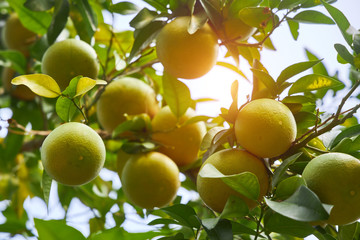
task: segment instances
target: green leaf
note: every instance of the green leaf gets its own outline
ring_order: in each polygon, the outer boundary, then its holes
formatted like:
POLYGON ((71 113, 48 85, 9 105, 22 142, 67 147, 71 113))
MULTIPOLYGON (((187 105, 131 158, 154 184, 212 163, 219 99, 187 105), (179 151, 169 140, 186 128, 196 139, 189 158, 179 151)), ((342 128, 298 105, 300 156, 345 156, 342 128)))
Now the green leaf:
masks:
POLYGON ((200 122, 205 122, 209 120, 210 118, 211 120, 211 117, 203 115, 199 115, 192 117, 185 121, 182 125, 183 126, 184 126, 195 123, 200 122))
POLYGON ((134 14, 138 12, 140 9, 136 4, 129 2, 125 1, 123 2, 119 2, 115 4, 111 4, 109 8, 110 11, 116 13, 118 13, 124 15, 134 14))
POLYGON ((74 24, 75 28, 77 32, 80 37, 80 39, 90 44, 97 27, 97 20, 95 14, 92 9, 88 1, 84 0, 72 0, 72 4, 70 6, 70 16, 74 24))
POLYGON ((297 175, 284 179, 284 180, 280 182, 276 188, 276 198, 279 199, 283 200, 288 198, 302 185, 306 185, 305 181, 304 180, 301 176, 297 175))
POLYGON ((193 228, 198 228, 200 227, 200 223, 198 218, 197 217, 196 213, 193 208, 187 205, 181 204, 175 204, 175 205, 163 208, 161 208, 161 211, 163 211, 171 217, 178 222, 179 225, 188 227, 193 228))
POLYGON ((68 18, 70 10, 70 8, 68 0, 55 0, 55 6, 52 20, 50 25, 47 31, 47 36, 48 44, 51 45, 53 44, 61 32, 62 32, 66 25, 68 18))
POLYGON ((349 137, 344 138, 336 145, 330 150, 333 152, 340 152, 349 154, 354 156, 357 157, 357 153, 359 153, 360 145, 360 135, 354 138, 347 138, 349 137))
POLYGON ((302 23, 307 23, 326 24, 335 24, 333 20, 327 16, 320 12, 312 10, 307 10, 299 13, 292 18, 292 20, 302 23))
POLYGON ((151 142, 144 142, 130 141, 122 144, 121 149, 125 152, 129 154, 133 154, 147 152, 155 150, 157 146, 156 145, 155 143, 151 142))
MULTIPOLYGON (((132 233, 127 232, 122 228, 118 227, 114 227, 114 228, 107 229, 95 234, 92 235, 87 239, 92 240, 120 240, 118 239, 125 240, 137 240, 152 239, 156 237, 157 236, 161 235, 159 232, 155 231, 146 232, 132 233)), ((70 239, 72 240, 72 238, 68 238, 70 239)), ((53 239, 48 239, 51 240, 53 239)))
POLYGON ((145 2, 152 6, 156 9, 160 11, 161 12, 162 12, 166 13, 167 11, 166 3, 164 1, 154 0, 144 0, 144 2, 145 2))
POLYGON ((179 232, 178 233, 172 236, 164 237, 159 238, 159 240, 187 240, 184 235, 183 233, 179 232))
POLYGON ((289 95, 302 92, 309 92, 314 90, 325 89, 332 89, 344 86, 344 84, 338 80, 337 79, 322 75, 318 74, 310 74, 303 77, 302 77, 295 82, 289 90, 289 95))
POLYGON ((44 169, 43 171, 42 180, 41 186, 42 185, 43 194, 44 200, 47 206, 48 206, 50 193, 52 183, 52 179, 47 173, 44 169))
POLYGON ((157 16, 158 18, 158 13, 154 11, 152 11, 146 8, 144 8, 130 21, 129 25, 134 28, 136 29, 140 29, 146 26, 152 22, 157 16))
POLYGON ((290 31, 292 35, 294 40, 297 40, 299 35, 299 23, 295 21, 293 21, 290 19, 288 19, 287 22, 290 29, 290 31))
POLYGON ((204 0, 200 0, 200 2, 210 20, 213 25, 214 23, 215 29, 221 29, 222 27, 222 20, 223 18, 221 14, 210 2, 211 1, 204 0))
POLYGON ((107 83, 106 81, 102 80, 96 80, 86 77, 81 77, 78 82, 76 88, 76 93, 74 97, 82 96, 83 95, 89 91, 94 87, 97 85, 106 85, 107 83))
POLYGON ((353 48, 356 54, 360 54, 360 33, 358 33, 354 35, 353 42, 353 48))
POLYGON ((246 76, 239 68, 232 64, 227 62, 218 61, 216 64, 216 65, 224 67, 229 69, 233 71, 241 76, 249 82, 251 81, 246 77, 246 76))
MULTIPOLYGON (((321 62, 317 64, 312 67, 313 71, 313 73, 317 74, 326 75, 324 76, 329 76, 329 75, 323 63, 322 64, 321 62)), ((313 61, 317 60, 321 60, 320 59, 308 50, 306 48, 306 54, 309 60, 313 61)))
POLYGON ((290 78, 302 72, 303 72, 312 67, 322 61, 320 60, 317 60, 313 61, 309 61, 296 63, 292 65, 289 66, 282 71, 279 76, 276 80, 277 85, 279 86, 284 82, 290 78))
POLYGON ((24 141, 24 136, 22 135, 16 134, 9 132, 6 137, 4 141, 4 151, 2 156, 5 161, 12 166, 13 163, 16 156, 20 151, 23 143, 24 141))
POLYGON ((265 231, 268 232, 274 232, 282 234, 293 236, 300 238, 304 238, 312 234, 315 230, 309 223, 296 221, 292 219, 286 217, 274 212, 270 211, 268 211, 264 217, 264 223, 265 231))
POLYGON ((202 224, 206 232, 209 239, 212 240, 231 240, 233 239, 232 226, 230 221, 226 219, 223 219, 211 218, 209 219, 204 219, 202 220, 202 224))
POLYGON ((162 84, 163 82, 163 90, 164 94, 163 95, 164 99, 169 106, 171 110, 177 118, 181 117, 187 110, 191 105, 191 101, 192 102, 189 88, 182 82, 180 81, 176 78, 164 72, 163 79, 162 84))
POLYGON ((190 24, 189 25, 187 30, 189 34, 193 34, 199 29, 204 26, 204 25, 208 20, 208 19, 207 15, 205 11, 200 11, 200 12, 191 16, 190 24))
POLYGON ((224 132, 228 131, 223 127, 214 127, 208 130, 203 138, 200 148, 201 151, 207 150, 209 148, 214 144, 214 138, 218 133, 222 131, 224 132))
POLYGON ((360 223, 356 222, 351 224, 339 226, 338 240, 341 240, 356 239, 354 238, 358 228, 359 224, 360 223))
POLYGON ((287 171, 288 167, 298 159, 302 153, 297 153, 285 159, 279 167, 278 166, 274 172, 274 173, 272 181, 272 188, 275 188, 281 179, 284 173, 287 171))
POLYGON ((9 5, 16 11, 22 24, 28 29, 31 31, 42 35, 46 33, 49 26, 51 22, 52 17, 50 13, 46 12, 35 12, 30 10, 24 6, 25 0, 10 0, 12 1, 8 1, 9 5))
POLYGON ((354 65, 354 56, 348 51, 346 47, 341 44, 335 44, 334 46, 336 50, 343 60, 344 59, 347 63, 351 63, 349 64, 354 65))
POLYGON ((153 220, 147 224, 151 226, 156 225, 163 224, 165 225, 174 224, 178 225, 178 222, 176 220, 169 218, 159 218, 157 219, 153 220))
POLYGON ((11 62, 11 65, 14 70, 20 74, 25 74, 26 68, 26 60, 24 56, 21 52, 13 50, 0 50, 0 56, 6 60, 11 62))
POLYGON ((308 222, 325 220, 329 218, 329 213, 332 207, 333 206, 322 204, 316 194, 306 187, 302 185, 298 189, 291 197, 284 201, 280 202, 270 200, 265 198, 265 202, 271 209, 280 214, 284 216, 292 219, 298 221, 308 222))
POLYGON ((79 112, 81 111, 76 107, 73 101, 76 101, 74 102, 78 104, 79 102, 79 101, 75 99, 72 101, 72 100, 67 97, 63 96, 61 96, 57 99, 56 104, 56 112, 59 117, 64 121, 66 122, 70 122, 78 111, 79 112))
POLYGON ((220 218, 240 218, 245 216, 249 213, 249 209, 246 203, 240 198, 236 196, 231 195, 228 199, 222 212, 221 213, 220 218))
POLYGON ((277 94, 277 90, 275 80, 266 72, 258 69, 252 68, 251 70, 253 73, 254 77, 255 77, 261 81, 271 93, 274 96, 278 95, 277 94))
POLYGON ((245 8, 240 11, 239 14, 241 20, 248 25, 253 27, 260 28, 264 28, 267 24, 272 18, 273 14, 268 8, 262 7, 248 7, 250 8, 245 8))
POLYGON ((243 234, 257 235, 256 230, 255 232, 256 228, 254 227, 255 228, 251 228, 251 224, 248 225, 239 223, 240 222, 231 222, 232 224, 232 230, 234 235, 243 234))
POLYGON ((128 131, 135 132, 141 132, 147 129, 151 123, 150 117, 146 114, 139 114, 141 115, 137 115, 130 119, 122 123, 115 128, 112 134, 113 139, 114 138, 128 131))
POLYGON ((310 112, 301 111, 299 112, 294 114, 295 119, 297 124, 298 131, 306 129, 304 130, 306 130, 310 127, 314 126, 317 120, 317 117, 314 113, 310 112))
POLYGON ((17 85, 21 85, 21 84, 25 85, 31 89, 37 95, 49 98, 54 98, 58 97, 61 93, 61 92, 60 88, 55 80, 51 77, 47 75, 43 74, 30 74, 28 75, 22 75, 15 78, 11 81, 12 84, 17 85))
POLYGON ((26 2, 24 4, 25 7, 33 11, 46 11, 51 9, 54 5, 55 1, 53 0, 26 0, 26 2))
POLYGON ((136 34, 135 40, 128 59, 127 60, 129 63, 136 56, 154 40, 158 33, 164 25, 167 22, 159 21, 153 21, 149 23, 149 24, 135 32, 136 34))
POLYGON ((6 219, 6 221, 2 224, 0 224, 0 232, 5 232, 9 233, 14 234, 14 235, 24 231, 27 227, 26 226, 26 222, 28 221, 28 217, 26 213, 26 212, 19 218, 17 214, 13 205, 9 205, 5 210, 2 210, 2 213, 6 219))
POLYGON ((86 238, 76 229, 70 226, 66 225, 66 222, 63 220, 49 220, 47 221, 39 219, 34 219, 35 225, 35 227, 37 231, 39 236, 39 240, 62 240, 66 239, 79 240, 86 240, 86 238))
POLYGON ((300 5, 306 1, 307 0, 282 0, 279 5, 278 8, 279 10, 286 9, 292 9, 300 5))
POLYGON ((201 171, 199 173, 200 176, 204 178, 220 178, 229 186, 241 194, 248 198, 253 200, 257 200, 259 196, 260 190, 259 183, 257 177, 253 173, 249 172, 243 172, 238 174, 228 175, 224 175, 211 164, 207 163, 206 165, 202 167, 201 171))
POLYGON ((233 0, 229 8, 229 15, 235 18, 238 17, 239 11, 244 8, 249 7, 255 7, 259 5, 262 1, 263 0, 233 0))
POLYGON ((330 148, 332 148, 336 146, 339 142, 345 138, 349 138, 360 135, 360 125, 357 125, 347 128, 338 134, 332 141, 330 145, 330 148))
POLYGON ((341 11, 334 7, 329 4, 323 0, 321 0, 322 3, 325 7, 329 13, 335 21, 341 32, 344 38, 350 47, 352 44, 352 35, 347 32, 347 31, 350 27, 350 24, 346 17, 341 11))

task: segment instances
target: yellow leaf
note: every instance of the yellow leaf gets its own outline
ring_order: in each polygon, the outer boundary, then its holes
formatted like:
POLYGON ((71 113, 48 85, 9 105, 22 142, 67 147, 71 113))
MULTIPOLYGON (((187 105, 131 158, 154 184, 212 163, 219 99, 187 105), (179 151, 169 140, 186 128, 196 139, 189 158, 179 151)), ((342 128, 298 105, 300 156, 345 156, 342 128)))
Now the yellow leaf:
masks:
POLYGON ((43 74, 30 74, 28 75, 22 75, 12 79, 11 83, 15 85, 25 85, 31 89, 34 93, 40 96, 50 98, 54 98, 58 97, 61 93, 60 87, 58 85, 55 80, 51 77, 47 75, 43 74))
POLYGON ((86 77, 81 77, 83 78, 80 78, 77 84, 76 93, 75 97, 80 96, 91 90, 95 85, 106 85, 107 83, 106 81, 100 80, 94 80, 90 78, 86 77))

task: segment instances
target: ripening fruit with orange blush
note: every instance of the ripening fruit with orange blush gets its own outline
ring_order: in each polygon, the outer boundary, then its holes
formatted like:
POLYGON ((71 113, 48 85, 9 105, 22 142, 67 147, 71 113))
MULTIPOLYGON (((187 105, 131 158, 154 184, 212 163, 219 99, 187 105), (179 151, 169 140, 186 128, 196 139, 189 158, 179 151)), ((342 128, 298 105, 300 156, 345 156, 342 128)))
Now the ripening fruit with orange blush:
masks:
POLYGON ((164 67, 164 70, 174 77, 186 79, 191 79, 198 78, 204 75, 212 69, 216 62, 218 54, 218 48, 219 48, 216 35, 211 28, 209 24, 204 25, 194 33, 190 34, 188 30, 191 18, 187 16, 182 16, 175 19, 163 27, 157 37, 156 42, 156 50, 158 58, 164 67))
POLYGON ((275 157, 280 155, 287 151, 295 140, 297 132, 297 128, 294 116, 287 106, 282 103, 272 99, 263 98, 261 99, 254 100, 245 105, 239 112, 236 119, 234 129, 235 127, 235 134, 237 142, 245 149, 258 157, 267 158, 275 157))

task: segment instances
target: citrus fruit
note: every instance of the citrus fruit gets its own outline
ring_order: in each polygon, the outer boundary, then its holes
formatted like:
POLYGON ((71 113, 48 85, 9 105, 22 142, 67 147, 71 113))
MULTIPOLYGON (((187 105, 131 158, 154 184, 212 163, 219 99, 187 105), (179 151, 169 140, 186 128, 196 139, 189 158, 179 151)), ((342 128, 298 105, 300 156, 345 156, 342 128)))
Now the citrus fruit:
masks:
MULTIPOLYGON (((225 149, 212 154, 203 164, 200 170, 200 172, 205 165, 209 163, 211 164, 224 175, 238 174, 244 172, 251 172, 257 176, 260 187, 260 193, 258 199, 259 201, 267 193, 269 185, 269 179, 267 171, 262 161, 244 150, 236 149, 225 149)), ((217 212, 222 212, 223 209, 228 199, 232 195, 237 196, 244 200, 247 205, 251 209, 257 206, 257 202, 242 195, 231 188, 219 178, 208 178, 202 177, 200 173, 197 178, 197 189, 201 198, 208 207, 217 212)))
POLYGON ((15 13, 11 13, 5 23, 2 34, 3 40, 6 48, 20 51, 21 52, 26 56, 30 55, 29 54, 29 48, 31 44, 35 42, 37 36, 36 33, 32 32, 23 26, 17 14, 15 13))
POLYGON ((303 172, 303 177, 309 189, 310 189, 317 194, 322 203, 329 204, 334 206, 331 211, 329 219, 325 221, 330 224, 337 225, 344 225, 354 222, 360 218, 360 160, 350 155, 342 153, 327 153, 316 157, 308 163, 303 172))
POLYGON ((157 151, 163 153, 172 159, 179 167, 189 165, 198 159, 198 155, 201 143, 203 138, 206 133, 206 127, 204 122, 198 122, 187 124, 182 126, 185 122, 196 115, 194 110, 190 108, 186 111, 184 115, 178 119, 171 111, 170 106, 165 106, 156 114, 152 121, 152 139, 160 145, 157 151))
POLYGON ((124 150, 119 150, 117 154, 117 172, 119 176, 120 180, 122 177, 122 172, 124 167, 126 163, 134 154, 129 154, 123 151, 124 150))
POLYGON ((247 150, 257 156, 265 158, 269 158, 278 156, 284 153, 289 148, 296 137, 297 129, 295 119, 291 111, 282 103, 272 99, 262 98, 264 99, 257 99, 250 102, 242 108, 239 112, 235 122, 235 135, 238 143, 247 150))
POLYGON ((97 117, 101 126, 107 131, 111 132, 120 124, 126 120, 125 114, 130 115, 135 115, 143 113, 147 113, 151 117, 153 117, 159 108, 158 104, 156 100, 156 95, 153 89, 149 85, 142 81, 134 78, 127 77, 115 80, 110 83, 102 94, 97 104, 97 117))
POLYGON ((81 185, 90 181, 96 177, 104 165, 106 151, 105 146, 100 136, 91 128, 85 124, 74 122, 70 122, 59 126, 52 131, 46 138, 41 147, 41 157, 44 168, 48 175, 60 183, 67 185, 81 185))
POLYGON ((11 84, 11 80, 16 77, 16 72, 11 68, 7 67, 3 69, 2 74, 2 78, 4 89, 8 92, 14 97, 22 100, 29 101, 33 100, 36 96, 28 87, 24 85, 20 85, 16 86, 11 84))
POLYGON ((68 39, 55 43, 48 48, 44 54, 42 60, 42 72, 54 78, 60 87, 61 90, 63 90, 68 86, 71 79, 79 75, 95 79, 97 78, 99 67, 97 60, 97 55, 94 49, 87 43, 81 40, 73 39, 68 39))
POLYGON ((152 209, 156 207, 162 207, 168 205, 176 196, 177 191, 180 186, 179 173, 178 167, 176 165, 172 160, 163 154, 155 152, 146 153, 132 156, 126 163, 123 169, 121 181, 122 181, 122 186, 125 194, 130 201, 140 207, 148 209, 152 209))
POLYGON ((190 17, 182 16, 183 17, 178 17, 163 27, 157 37, 156 44, 156 49, 158 58, 164 67, 165 71, 166 71, 175 77, 187 79, 192 79, 200 77, 206 74, 215 64, 217 59, 218 49, 217 37, 210 27, 207 23, 193 34, 189 34, 188 29, 190 22, 190 17))
POLYGON ((247 40, 256 30, 256 28, 250 26, 244 23, 241 19, 237 18, 233 18, 229 19, 226 19, 223 23, 223 32, 221 33, 222 37, 225 41, 234 41, 238 42, 247 40))

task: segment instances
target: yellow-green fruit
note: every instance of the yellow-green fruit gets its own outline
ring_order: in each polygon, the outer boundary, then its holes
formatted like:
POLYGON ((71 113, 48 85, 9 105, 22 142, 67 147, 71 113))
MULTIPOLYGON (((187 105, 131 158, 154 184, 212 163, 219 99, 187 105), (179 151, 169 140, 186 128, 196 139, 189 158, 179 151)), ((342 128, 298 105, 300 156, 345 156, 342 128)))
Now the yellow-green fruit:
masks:
POLYGON ((94 49, 90 45, 85 42, 81 40, 73 39, 67 39, 62 41, 55 43, 47 49, 42 59, 42 72, 54 78, 60 87, 61 90, 63 90, 68 86, 71 79, 79 75, 90 78, 95 79, 97 78, 99 67, 97 60, 97 55, 94 49))
POLYGON ((178 188, 180 187, 179 172, 178 168, 172 160, 163 154, 156 152, 151 152, 139 155, 135 155, 128 160, 123 168, 122 177, 122 186, 125 194, 130 201, 140 207, 148 209, 152 209, 156 207, 163 207, 169 204, 176 196, 178 188))
POLYGON ((225 41, 244 41, 248 39, 256 30, 256 28, 250 26, 244 23, 241 19, 235 18, 233 19, 228 19, 223 22, 223 30, 222 34, 225 41))
POLYGON ((154 116, 159 109, 159 106, 156 100, 156 95, 153 89, 149 85, 142 81, 134 78, 127 77, 115 80, 108 85, 102 94, 97 104, 97 117, 101 126, 107 131, 111 132, 120 124, 126 120, 125 114, 130 115, 135 115, 145 113, 152 117, 154 116))
POLYGON ((247 205, 251 209, 257 206, 257 202, 242 195, 231 188, 219 178, 205 178, 201 176, 202 169, 207 163, 211 164, 224 175, 238 174, 244 172, 251 172, 257 176, 260 187, 260 192, 258 200, 261 200, 263 196, 267 193, 269 185, 269 177, 265 166, 261 160, 247 152, 239 149, 226 149, 217 152, 210 156, 203 164, 200 170, 200 173, 197 178, 197 189, 201 198, 208 207, 217 212, 222 212, 223 209, 230 195, 234 195, 239 197, 244 200, 247 205))
POLYGON ((118 173, 120 180, 122 177, 122 172, 124 167, 126 163, 133 155, 134 154, 129 154, 123 151, 124 150, 119 150, 117 154, 117 173, 118 173))
POLYGON ((44 168, 48 175, 60 183, 67 185, 81 185, 91 181, 98 175, 104 164, 106 152, 104 143, 99 135, 91 128, 85 124, 74 122, 70 122, 59 126, 52 131, 46 138, 41 148, 41 157, 44 168))
POLYGON ((157 35, 156 46, 157 55, 165 70, 166 71, 175 77, 187 79, 192 79, 200 77, 206 74, 216 63, 218 52, 218 48, 217 37, 210 27, 207 23, 193 34, 189 34, 188 29, 190 22, 190 17, 184 16, 177 18, 163 27, 158 36, 157 35))
POLYGON ((334 206, 330 213, 330 218, 324 222, 335 225, 344 225, 354 222, 360 218, 360 160, 350 155, 342 153, 328 153, 319 156, 313 159, 308 163, 303 172, 303 177, 308 187, 317 194, 322 203, 330 204, 334 206))
POLYGON ((152 121, 152 128, 153 130, 152 139, 156 142, 160 144, 158 151, 170 157, 179 167, 189 165, 198 159, 198 155, 201 143, 203 138, 206 133, 206 127, 204 122, 197 122, 181 126, 185 122, 189 119, 195 116, 195 111, 189 108, 183 116, 178 119, 170 110, 169 106, 165 106, 156 114, 152 121))
POLYGON ((295 119, 291 111, 282 103, 272 99, 263 98, 251 101, 239 111, 238 115, 235 122, 235 134, 238 143, 247 150, 257 156, 264 158, 269 158, 279 156, 289 149, 292 143, 296 139, 297 129, 295 119))
POLYGON ((21 52, 26 56, 30 55, 29 54, 29 48, 31 44, 35 41, 37 36, 36 33, 32 32, 23 26, 17 14, 16 13, 12 13, 7 19, 3 29, 2 35, 5 46, 9 49, 17 50, 21 52))
POLYGON ((13 97, 23 100, 28 101, 30 101, 34 99, 36 95, 26 86, 24 85, 20 85, 16 86, 11 84, 11 80, 17 75, 13 69, 7 67, 3 69, 2 74, 2 80, 5 91, 10 93, 13 97))

